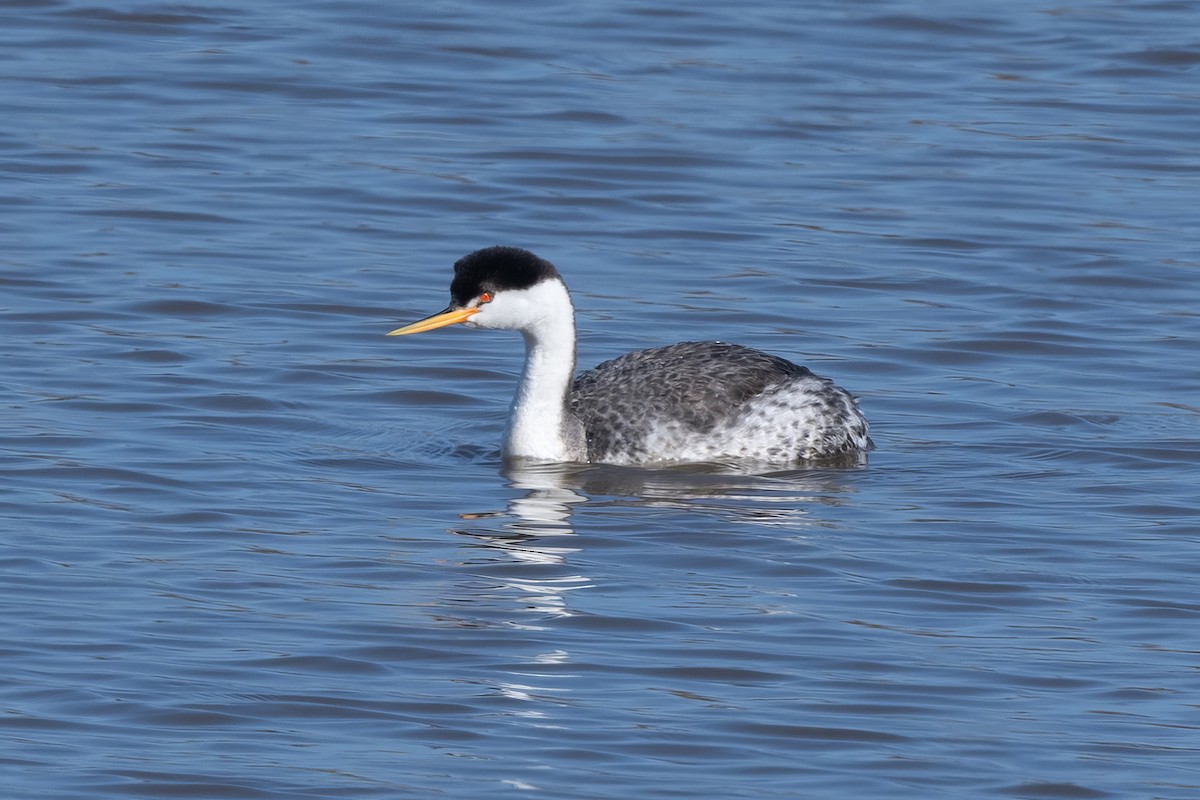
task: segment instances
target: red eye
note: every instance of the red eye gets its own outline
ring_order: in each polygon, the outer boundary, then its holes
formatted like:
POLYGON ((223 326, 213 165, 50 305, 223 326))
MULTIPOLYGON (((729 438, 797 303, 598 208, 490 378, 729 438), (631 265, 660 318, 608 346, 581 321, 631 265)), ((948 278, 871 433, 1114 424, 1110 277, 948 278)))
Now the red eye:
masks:
POLYGON ((482 304, 491 302, 493 298, 492 294, 488 292, 483 292, 478 298, 479 304, 482 304))

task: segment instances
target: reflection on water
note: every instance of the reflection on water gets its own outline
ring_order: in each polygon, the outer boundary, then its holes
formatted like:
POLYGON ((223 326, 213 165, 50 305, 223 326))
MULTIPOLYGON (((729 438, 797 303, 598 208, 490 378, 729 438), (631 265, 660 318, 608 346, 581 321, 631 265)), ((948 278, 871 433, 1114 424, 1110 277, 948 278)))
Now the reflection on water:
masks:
MULTIPOLYGON (((461 577, 446 587, 435 617, 459 630, 495 633, 513 631, 533 638, 506 657, 487 680, 467 680, 502 705, 498 716, 517 729, 550 729, 578 733, 573 711, 590 686, 580 680, 595 671, 595 653, 578 651, 578 630, 604 630, 615 642, 660 625, 644 606, 648 596, 643 589, 635 589, 637 613, 626 610, 616 614, 588 597, 594 589, 607 596, 626 582, 626 577, 610 575, 600 582, 585 569, 597 556, 587 553, 589 545, 609 552, 640 533, 623 518, 612 540, 578 535, 572 517, 592 509, 598 516, 640 508, 648 513, 668 512, 685 524, 691 518, 701 549, 712 546, 714 533, 725 527, 730 544, 736 545, 742 524, 777 526, 791 538, 819 522, 819 507, 840 503, 854 488, 844 472, 807 469, 756 475, 739 472, 731 465, 701 464, 665 470, 578 464, 534 464, 515 462, 502 467, 511 496, 503 510, 463 512, 459 516, 470 525, 450 529, 461 541, 456 567, 461 577)), ((673 658, 658 659, 667 687, 653 690, 687 698, 700 697, 673 678, 673 658)), ((746 588, 713 585, 716 596, 747 595, 746 588)), ((679 598, 702 614, 710 601, 705 598, 679 598)), ((537 781, 505 779, 529 789, 539 788, 537 781)), ((778 611, 767 604, 754 612, 769 615, 778 611)), ((744 679, 749 672, 730 671, 730 679, 744 679)), ((679 675, 691 673, 680 665, 679 675)))
MULTIPOLYGON (((461 567, 472 577, 458 586, 460 591, 448 604, 458 608, 490 606, 494 624, 542 629, 530 616, 548 619, 572 616, 567 593, 595 587, 593 581, 573 566, 570 556, 584 550, 570 522, 579 504, 588 503, 597 508, 638 506, 700 513, 738 525, 781 526, 794 535, 805 527, 822 524, 813 507, 840 504, 855 485, 836 469, 805 469, 750 475, 725 464, 697 464, 662 470, 604 465, 509 463, 501 470, 514 494, 503 511, 463 512, 461 518, 475 524, 450 530, 464 539, 461 567), (504 615, 504 607, 516 615, 504 615)), ((464 618, 462 624, 481 624, 464 618)))
POLYGON ((650 469, 595 465, 572 472, 570 476, 577 488, 592 497, 606 496, 608 503, 680 510, 715 515, 734 523, 805 525, 814 523, 811 507, 840 503, 845 494, 854 491, 854 483, 846 479, 845 467, 866 465, 866 454, 856 454, 853 460, 839 465, 803 466, 780 472, 777 465, 762 465, 764 471, 756 474, 748 464, 708 464, 682 465, 672 469, 650 469))
POLYGON ((509 475, 510 485, 521 493, 510 501, 504 512, 465 512, 462 519, 476 521, 503 520, 498 527, 476 527, 455 529, 451 532, 466 538, 461 566, 468 570, 480 570, 475 579, 492 581, 481 586, 475 581, 465 587, 460 601, 474 603, 485 602, 498 598, 509 598, 523 616, 504 623, 534 629, 540 627, 524 616, 530 614, 549 617, 569 616, 565 593, 591 585, 586 577, 570 571, 566 556, 579 550, 564 538, 575 534, 570 525, 571 507, 588 499, 566 485, 564 464, 526 467, 509 475))

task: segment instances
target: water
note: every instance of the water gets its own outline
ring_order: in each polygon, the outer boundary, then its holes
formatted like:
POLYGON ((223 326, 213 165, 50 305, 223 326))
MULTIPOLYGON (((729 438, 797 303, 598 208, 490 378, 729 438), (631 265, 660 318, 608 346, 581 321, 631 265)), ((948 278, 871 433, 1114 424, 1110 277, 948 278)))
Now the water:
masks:
POLYGON ((1198 155, 1196 7, 1188 3, 661 3, 284 3, 108 6, 51 1, 10 3, 0 14, 0 403, 0 654, 0 773, 8 798, 574 797, 1200 798, 1198 444, 1198 155), (584 367, 634 348, 705 337, 736 341, 798 359, 861 395, 879 447, 865 468, 746 475, 724 468, 503 467, 496 450, 521 353, 516 337, 454 329, 394 341, 382 333, 444 306, 451 262, 495 242, 528 247, 560 265, 578 299, 584 367))

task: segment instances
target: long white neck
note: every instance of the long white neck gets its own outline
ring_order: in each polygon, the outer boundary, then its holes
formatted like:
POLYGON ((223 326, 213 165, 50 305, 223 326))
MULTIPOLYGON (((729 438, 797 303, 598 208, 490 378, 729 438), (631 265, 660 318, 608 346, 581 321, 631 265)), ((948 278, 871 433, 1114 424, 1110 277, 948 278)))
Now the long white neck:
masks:
POLYGON ((510 412, 503 449, 506 456, 551 461, 583 460, 586 456, 578 423, 569 413, 569 394, 575 367, 575 328, 573 307, 564 285, 559 281, 546 281, 522 292, 530 321, 520 327, 526 343, 526 360, 510 412))

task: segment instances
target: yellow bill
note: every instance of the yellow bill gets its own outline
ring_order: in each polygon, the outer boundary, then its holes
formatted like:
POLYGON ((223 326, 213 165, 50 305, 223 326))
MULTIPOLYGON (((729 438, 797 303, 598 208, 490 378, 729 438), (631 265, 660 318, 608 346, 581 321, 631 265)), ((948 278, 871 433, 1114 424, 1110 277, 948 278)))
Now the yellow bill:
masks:
POLYGON ((479 308, 464 308, 460 309, 448 309, 403 327, 391 331, 385 335, 391 336, 413 334, 427 331, 466 321, 470 317, 478 312, 479 308))

